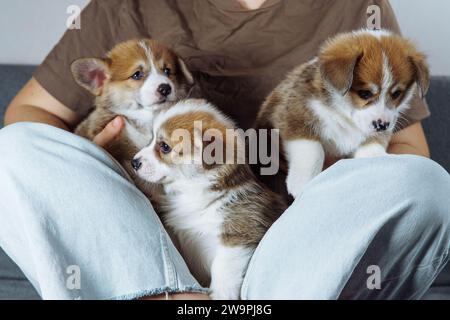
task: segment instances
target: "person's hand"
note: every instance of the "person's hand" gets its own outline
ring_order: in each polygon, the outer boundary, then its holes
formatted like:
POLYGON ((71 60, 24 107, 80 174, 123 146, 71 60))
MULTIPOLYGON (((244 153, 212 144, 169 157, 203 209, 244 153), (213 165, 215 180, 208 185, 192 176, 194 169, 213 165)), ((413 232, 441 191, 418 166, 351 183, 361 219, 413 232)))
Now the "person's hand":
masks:
POLYGON ((99 146, 104 147, 117 138, 120 134, 125 125, 124 119, 122 117, 118 116, 108 123, 106 127, 98 134, 94 137, 93 142, 99 146))

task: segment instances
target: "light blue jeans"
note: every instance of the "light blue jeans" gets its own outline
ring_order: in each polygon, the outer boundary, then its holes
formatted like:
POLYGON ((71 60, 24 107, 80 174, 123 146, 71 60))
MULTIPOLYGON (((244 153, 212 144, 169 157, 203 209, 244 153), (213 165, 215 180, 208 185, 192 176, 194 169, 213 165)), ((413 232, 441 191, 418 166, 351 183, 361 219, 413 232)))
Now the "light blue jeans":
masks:
MULTIPOLYGON (((65 131, 42 124, 19 123, 0 130, 0 245, 22 270, 44 299, 129 299, 169 292, 204 292, 175 248, 149 202, 129 180, 121 167, 105 152, 88 141, 65 131)), ((251 260, 242 289, 242 299, 356 299, 379 298, 413 299, 422 297, 447 262, 450 245, 450 178, 447 172, 431 160, 413 156, 390 156, 383 158, 341 161, 322 173, 309 184, 303 193, 266 234, 251 260)))

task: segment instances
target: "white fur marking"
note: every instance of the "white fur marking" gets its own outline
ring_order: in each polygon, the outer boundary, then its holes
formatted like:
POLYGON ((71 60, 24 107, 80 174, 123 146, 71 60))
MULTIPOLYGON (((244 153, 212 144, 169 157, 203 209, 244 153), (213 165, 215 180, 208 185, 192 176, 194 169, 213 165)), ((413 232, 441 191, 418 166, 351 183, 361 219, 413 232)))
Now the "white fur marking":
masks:
POLYGON ((325 147, 328 152, 336 156, 345 156, 353 152, 366 138, 370 131, 368 125, 358 123, 358 114, 353 106, 347 97, 343 97, 340 93, 335 92, 333 95, 333 106, 330 107, 325 105, 319 100, 313 100, 309 102, 308 106, 320 120, 321 125, 320 129, 323 140, 327 142, 325 147), (367 131, 362 131, 364 127, 367 131))
POLYGON ((377 143, 373 143, 365 145, 364 145, 357 149, 357 150, 354 155, 354 158, 370 158, 375 157, 386 156, 387 154, 385 147, 377 143))
POLYGON ((150 49, 147 45, 145 41, 144 40, 140 40, 138 44, 143 48, 147 58, 150 63, 152 63, 153 59, 153 55, 150 49))
POLYGON ((239 246, 237 247, 232 247, 220 246, 216 256, 214 259, 211 270, 212 280, 210 288, 211 292, 211 297, 216 300, 238 300, 240 297, 240 292, 245 273, 250 259, 254 250, 249 248, 239 246))
POLYGON ((393 77, 392 70, 390 65, 389 60, 385 53, 384 52, 382 53, 383 57, 383 78, 382 83, 381 94, 385 99, 387 94, 389 94, 389 90, 393 84, 393 77))
POLYGON ((284 146, 286 151, 286 155, 289 165, 289 170, 286 183, 288 191, 295 199, 299 194, 300 195, 307 183, 322 171, 325 157, 324 149, 320 142, 311 140, 302 139, 300 140, 288 141, 284 143, 284 146))

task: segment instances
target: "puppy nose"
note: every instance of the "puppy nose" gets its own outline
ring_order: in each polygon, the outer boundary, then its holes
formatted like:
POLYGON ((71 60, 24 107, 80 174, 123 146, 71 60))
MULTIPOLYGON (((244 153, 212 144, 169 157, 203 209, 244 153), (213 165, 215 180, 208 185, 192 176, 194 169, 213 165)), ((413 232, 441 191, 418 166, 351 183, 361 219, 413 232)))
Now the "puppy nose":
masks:
POLYGON ((375 130, 378 132, 386 131, 389 127, 390 126, 390 122, 387 122, 380 119, 376 120, 378 121, 373 121, 372 124, 373 125, 375 130))
POLYGON ((137 171, 141 168, 142 164, 141 159, 139 158, 134 158, 136 159, 132 159, 131 164, 134 170, 137 171))
POLYGON ((168 84, 162 84, 158 87, 157 91, 163 96, 166 97, 170 95, 172 90, 170 85, 168 84))

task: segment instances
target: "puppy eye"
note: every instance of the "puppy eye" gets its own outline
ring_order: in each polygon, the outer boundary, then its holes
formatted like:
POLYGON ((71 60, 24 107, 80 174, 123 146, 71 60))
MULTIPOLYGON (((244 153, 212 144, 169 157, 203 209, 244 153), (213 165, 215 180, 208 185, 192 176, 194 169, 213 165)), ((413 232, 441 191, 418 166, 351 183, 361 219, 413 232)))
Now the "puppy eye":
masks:
POLYGON ((392 94, 392 98, 395 100, 399 98, 402 94, 403 92, 400 90, 398 90, 393 93, 392 94))
POLYGON ((171 69, 166 67, 163 71, 165 75, 169 77, 171 74, 171 69))
POLYGON ((140 80, 144 77, 144 73, 142 71, 138 71, 134 73, 131 78, 134 80, 140 80))
POLYGON ((368 100, 373 97, 373 93, 371 91, 365 90, 360 90, 358 91, 358 95, 361 99, 366 100, 368 100))
POLYGON ((167 154, 171 152, 172 150, 170 146, 164 142, 162 142, 159 144, 160 150, 163 154, 167 154))

